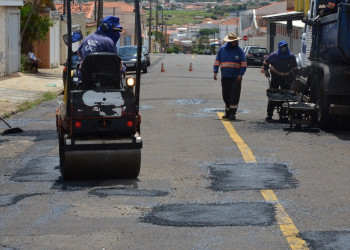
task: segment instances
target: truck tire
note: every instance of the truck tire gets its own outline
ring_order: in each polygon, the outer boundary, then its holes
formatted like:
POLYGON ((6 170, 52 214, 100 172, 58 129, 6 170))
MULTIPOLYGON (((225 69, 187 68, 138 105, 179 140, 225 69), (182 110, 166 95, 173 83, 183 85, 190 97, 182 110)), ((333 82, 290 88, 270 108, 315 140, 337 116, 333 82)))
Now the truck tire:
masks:
POLYGON ((315 103, 319 100, 320 88, 320 82, 321 78, 319 74, 321 73, 318 71, 316 71, 316 72, 312 74, 312 76, 310 84, 310 102, 315 103))
POLYGON ((330 104, 334 103, 332 97, 327 95, 325 91, 325 85, 322 79, 320 90, 319 92, 318 107, 317 117, 318 119, 318 126, 323 129, 328 129, 337 128, 338 126, 338 116, 329 114, 329 112, 330 104))

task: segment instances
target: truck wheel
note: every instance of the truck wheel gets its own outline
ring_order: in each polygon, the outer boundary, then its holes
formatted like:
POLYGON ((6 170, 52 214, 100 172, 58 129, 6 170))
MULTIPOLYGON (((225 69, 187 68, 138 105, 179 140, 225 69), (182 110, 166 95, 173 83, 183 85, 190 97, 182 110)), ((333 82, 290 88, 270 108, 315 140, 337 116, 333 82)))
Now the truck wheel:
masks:
POLYGON ((329 112, 330 105, 332 102, 332 97, 326 95, 324 88, 324 83, 322 79, 319 95, 318 110, 317 114, 318 122, 318 126, 323 129, 327 129, 336 128, 338 125, 338 117, 334 115, 330 115, 329 112))
POLYGON ((313 74, 310 85, 311 90, 310 91, 310 102, 315 103, 316 103, 319 98, 320 90, 320 79, 321 77, 317 74, 321 74, 317 70, 315 74, 313 74))

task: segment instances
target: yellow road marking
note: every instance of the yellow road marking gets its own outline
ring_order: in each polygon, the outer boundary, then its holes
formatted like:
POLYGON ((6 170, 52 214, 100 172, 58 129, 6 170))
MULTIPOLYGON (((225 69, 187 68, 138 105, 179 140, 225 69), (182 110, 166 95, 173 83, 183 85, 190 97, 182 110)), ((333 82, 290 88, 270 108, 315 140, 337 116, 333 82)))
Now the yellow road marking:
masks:
MULTIPOLYGON (((273 190, 260 190, 264 198, 267 202, 271 202, 275 204, 275 216, 278 224, 281 230, 290 246, 292 250, 303 249, 308 249, 307 245, 305 241, 299 237, 299 232, 292 220, 287 213, 278 199, 273 190)), ((231 137, 238 147, 246 163, 256 163, 257 161, 255 157, 249 147, 238 134, 234 128, 230 121, 221 120, 226 129, 231 137)), ((220 119, 224 114, 221 112, 216 112, 220 119)))

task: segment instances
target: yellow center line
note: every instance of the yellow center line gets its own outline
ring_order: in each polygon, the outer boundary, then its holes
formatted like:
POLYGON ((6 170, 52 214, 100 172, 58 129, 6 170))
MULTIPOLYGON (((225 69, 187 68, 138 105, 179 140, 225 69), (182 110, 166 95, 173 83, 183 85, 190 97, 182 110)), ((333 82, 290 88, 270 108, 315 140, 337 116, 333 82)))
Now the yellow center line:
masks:
MULTIPOLYGON (((308 249, 307 245, 305 241, 299 237, 299 232, 292 220, 281 204, 273 190, 260 190, 265 200, 268 202, 274 203, 275 209, 275 216, 278 224, 281 230, 290 246, 292 250, 301 249, 308 249)), ((249 147, 238 134, 234 128, 230 121, 221 120, 226 129, 231 137, 238 147, 246 163, 258 163, 253 153, 249 147)), ((216 112, 220 119, 224 114, 221 112, 216 112)))

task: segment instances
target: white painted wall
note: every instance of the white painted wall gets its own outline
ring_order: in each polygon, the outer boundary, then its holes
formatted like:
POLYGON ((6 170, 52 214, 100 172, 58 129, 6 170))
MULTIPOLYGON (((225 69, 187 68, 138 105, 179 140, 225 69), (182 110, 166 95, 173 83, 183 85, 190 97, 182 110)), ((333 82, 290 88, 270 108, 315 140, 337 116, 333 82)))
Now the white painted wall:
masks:
POLYGON ((50 68, 54 68, 59 67, 60 63, 60 21, 55 21, 53 27, 50 27, 50 68))
POLYGON ((19 72, 20 70, 20 58, 21 54, 20 49, 20 11, 14 7, 9 7, 9 8, 6 12, 6 18, 7 16, 5 23, 6 23, 7 31, 4 32, 8 34, 8 36, 6 41, 6 45, 7 49, 6 52, 7 54, 6 59, 7 57, 6 75, 8 75, 15 72, 19 72))
POLYGON ((5 75, 6 71, 6 59, 5 61, 6 44, 5 42, 7 38, 7 36, 5 32, 5 25, 6 27, 5 18, 5 8, 4 6, 0 6, 0 34, 4 34, 2 35, 0 35, 0 76, 1 76, 5 75))
POLYGON ((287 23, 286 21, 284 22, 277 22, 276 25, 276 34, 274 46, 274 50, 278 50, 278 42, 282 40, 284 40, 288 43, 289 47, 289 49, 294 53, 292 54, 297 55, 301 50, 301 45, 302 35, 304 27, 304 24, 300 21, 293 21, 293 32, 291 36, 292 37, 289 37, 286 31, 287 27, 287 23))

